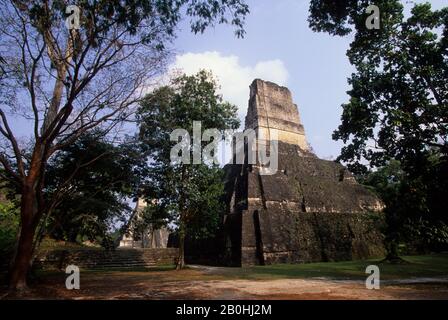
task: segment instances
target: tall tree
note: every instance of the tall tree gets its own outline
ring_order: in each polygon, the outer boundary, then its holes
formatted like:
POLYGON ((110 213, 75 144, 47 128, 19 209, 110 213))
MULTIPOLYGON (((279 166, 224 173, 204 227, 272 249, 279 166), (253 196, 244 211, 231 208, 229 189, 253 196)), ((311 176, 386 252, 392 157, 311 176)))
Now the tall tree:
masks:
POLYGON ((403 19, 403 7, 398 0, 384 0, 375 2, 380 10, 380 30, 370 30, 364 25, 368 15, 365 11, 369 1, 339 1, 330 5, 330 0, 312 1, 311 8, 310 24, 315 30, 344 35, 351 31, 356 33, 347 55, 357 70, 348 81, 352 88, 348 93, 351 101, 343 106, 342 124, 334 134, 334 139, 340 139, 349 144, 342 150, 341 160, 348 161, 353 169, 362 169, 361 160, 365 159, 372 165, 383 165, 387 160, 392 158, 413 163, 422 155, 439 152, 446 156, 448 152, 447 132, 448 128, 448 80, 448 8, 432 12, 430 3, 414 5, 409 18, 403 19))
MULTIPOLYGON (((217 92, 217 84, 210 73, 202 71, 192 76, 182 75, 173 80, 171 85, 157 89, 144 100, 138 112, 137 118, 140 126, 140 138, 143 148, 147 151, 150 164, 150 172, 146 186, 143 191, 148 203, 152 203, 157 217, 176 224, 179 237, 179 256, 177 268, 182 269, 185 263, 184 257, 185 239, 188 234, 192 238, 199 238, 210 235, 217 227, 220 213, 224 206, 219 202, 223 192, 222 177, 222 170, 215 165, 208 163, 211 159, 202 157, 200 164, 172 163, 170 155, 173 147, 177 142, 170 141, 170 135, 174 129, 181 128, 190 133, 185 139, 189 146, 193 144, 193 121, 201 121, 201 138, 204 130, 213 128, 222 131, 226 129, 235 129, 239 127, 239 121, 236 116, 237 108, 223 100, 217 92)), ((191 160, 191 153, 193 148, 188 147, 186 157, 191 160)), ((220 135, 212 139, 222 139, 220 135)), ((206 143, 199 141, 201 147, 206 143)))
MULTIPOLYGON (((448 166, 448 7, 433 11, 429 3, 414 5, 408 18, 404 17, 402 4, 397 0, 379 0, 374 2, 379 8, 380 29, 368 29, 365 23, 369 15, 366 11, 370 1, 360 0, 312 0, 309 21, 312 29, 336 35, 346 35, 353 31, 355 37, 346 55, 357 71, 350 76, 349 83, 352 87, 349 93, 350 101, 343 105, 342 123, 332 136, 336 140, 342 140, 345 144, 338 159, 346 162, 351 170, 357 173, 365 173, 368 169, 388 165, 394 160, 399 160, 405 181, 398 190, 399 194, 393 201, 385 194, 386 202, 396 209, 393 214, 411 215, 410 210, 425 220, 438 219, 447 220, 443 207, 444 200, 447 196, 448 166), (408 201, 407 210, 398 210, 405 207, 403 201, 408 201)), ((398 239, 391 239, 394 244, 398 239)))
POLYGON ((44 214, 53 204, 53 200, 45 201, 44 190, 47 163, 51 156, 66 146, 75 142, 82 134, 99 126, 107 133, 133 113, 133 106, 141 99, 143 90, 163 68, 168 52, 166 45, 173 39, 177 25, 184 14, 190 18, 193 33, 203 32, 207 27, 216 23, 230 23, 235 26, 237 35, 242 37, 244 18, 249 9, 243 0, 181 0, 177 1, 141 0, 112 1, 108 0, 81 0, 73 2, 78 7, 66 7, 66 1, 60 0, 0 0, 0 88, 0 130, 1 142, 0 161, 5 173, 3 177, 15 183, 21 195, 21 226, 14 264, 10 274, 10 289, 25 289, 27 272, 30 266, 36 229, 44 214), (26 156, 23 150, 28 149, 18 137, 17 119, 32 132, 32 138, 25 143, 32 148, 31 156, 26 156))

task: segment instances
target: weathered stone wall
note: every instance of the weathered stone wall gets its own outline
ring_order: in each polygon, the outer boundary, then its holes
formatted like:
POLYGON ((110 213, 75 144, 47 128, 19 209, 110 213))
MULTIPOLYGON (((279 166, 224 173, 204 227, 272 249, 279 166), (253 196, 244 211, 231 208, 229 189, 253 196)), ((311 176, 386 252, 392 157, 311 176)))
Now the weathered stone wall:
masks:
POLYGON ((134 239, 135 235, 131 233, 123 236, 119 243, 119 248, 154 248, 152 249, 161 248, 167 248, 169 236, 171 232, 167 228, 163 227, 158 229, 154 229, 150 225, 145 231, 143 235, 141 235, 138 241, 134 239))
MULTIPOLYGON (((280 262, 306 262, 352 260, 384 255, 383 236, 380 231, 383 223, 382 215, 376 211, 383 206, 376 197, 354 181, 346 171, 343 178, 339 173, 342 166, 336 163, 312 157, 300 157, 293 153, 287 155, 283 154, 281 164, 289 164, 288 169, 283 166, 274 176, 261 176, 255 166, 239 166, 240 172, 232 171, 230 166, 225 167, 228 173, 226 185, 228 193, 229 214, 225 216, 226 237, 225 242, 227 260, 229 264, 237 265, 268 264, 280 262)), ((280 144, 280 148, 289 150, 290 145, 280 144)))
POLYGON ((137 222, 142 218, 142 214, 147 205, 146 200, 139 198, 137 201, 134 211, 130 219, 127 224, 126 229, 121 238, 119 242, 119 247, 122 248, 167 248, 168 240, 170 232, 167 228, 163 227, 156 229, 151 225, 148 226, 143 233, 134 234, 134 227, 137 222))
MULTIPOLYGON (((227 165, 225 182, 227 213, 223 218, 224 225, 223 258, 227 264, 235 265, 268 264, 280 262, 305 262, 350 260, 384 255, 383 238, 381 231, 383 204, 376 196, 357 183, 353 176, 341 165, 332 161, 321 160, 308 150, 308 144, 279 139, 278 144, 278 171, 272 175, 260 175, 260 165, 245 164, 241 165, 227 165)), ((306 140, 296 106, 292 102, 289 89, 256 79, 251 86, 251 95, 246 123, 246 128, 257 128, 264 127, 299 134, 306 140)))
POLYGON ((248 112, 245 121, 246 130, 250 128, 257 131, 257 136, 261 139, 268 140, 275 135, 279 141, 299 145, 303 150, 308 150, 309 146, 306 140, 304 128, 301 122, 297 106, 293 102, 291 93, 288 88, 279 86, 273 83, 255 79, 250 88, 250 96, 248 112))
MULTIPOLYGON (((278 209, 270 212, 262 210, 259 215, 262 238, 262 251, 265 264, 292 262, 296 263, 326 261, 339 261, 361 259, 372 257, 381 257, 384 253, 382 243, 383 237, 376 229, 381 221, 375 221, 370 214, 336 213, 321 214, 307 212, 303 213, 278 209)), ((242 264, 248 264, 244 260, 242 264)))

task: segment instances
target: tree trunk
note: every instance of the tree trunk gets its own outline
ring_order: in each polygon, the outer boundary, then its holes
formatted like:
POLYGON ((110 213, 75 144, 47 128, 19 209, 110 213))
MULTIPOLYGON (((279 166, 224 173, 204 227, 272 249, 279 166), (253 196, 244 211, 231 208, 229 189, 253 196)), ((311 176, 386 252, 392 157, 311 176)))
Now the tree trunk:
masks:
POLYGON ((75 29, 70 31, 71 36, 67 41, 67 48, 63 57, 58 57, 53 48, 57 45, 52 38, 48 28, 44 33, 44 38, 51 61, 57 67, 57 76, 50 105, 46 115, 43 120, 42 132, 42 136, 46 135, 41 142, 36 136, 36 142, 33 152, 28 176, 24 178, 21 197, 21 225, 19 239, 10 275, 9 287, 13 290, 25 290, 27 287, 27 277, 33 258, 34 245, 33 245, 37 227, 42 216, 41 205, 42 200, 40 194, 43 187, 43 180, 45 172, 45 162, 48 157, 46 146, 50 145, 55 135, 59 132, 54 132, 56 125, 54 122, 57 116, 64 90, 64 80, 66 76, 68 64, 72 61, 74 44, 73 41, 77 32, 75 29))
POLYGON ((180 270, 184 268, 185 266, 185 232, 183 227, 180 228, 179 237, 179 250, 178 259, 176 267, 176 270, 180 270))
POLYGON ((21 223, 19 239, 16 252, 10 273, 9 289, 22 291, 27 289, 27 277, 30 267, 33 255, 33 243, 36 230, 35 216, 37 207, 36 202, 36 194, 34 188, 28 185, 23 188, 21 203, 21 223))
POLYGON ((387 253, 386 258, 382 261, 383 263, 400 264, 406 264, 407 262, 401 258, 399 257, 398 246, 398 240, 397 235, 395 235, 391 237, 393 238, 386 239, 386 249, 387 253))
POLYGON ((394 260, 399 258, 398 251, 398 245, 396 241, 397 240, 393 240, 391 241, 390 241, 387 247, 387 251, 386 260, 394 260))

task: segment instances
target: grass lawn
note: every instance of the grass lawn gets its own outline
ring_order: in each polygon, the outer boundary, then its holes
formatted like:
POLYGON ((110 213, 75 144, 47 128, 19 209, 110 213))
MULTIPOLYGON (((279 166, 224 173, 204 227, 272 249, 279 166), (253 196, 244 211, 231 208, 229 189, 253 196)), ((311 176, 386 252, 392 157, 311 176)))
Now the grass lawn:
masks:
MULTIPOLYGON (((424 278, 441 278, 448 279, 448 253, 419 256, 410 256, 402 257, 410 263, 397 265, 379 263, 381 259, 362 261, 338 262, 303 264, 287 264, 241 268, 193 266, 177 272, 172 264, 149 268, 86 270, 81 270, 81 290, 66 290, 65 283, 67 275, 62 271, 38 270, 30 284, 31 290, 19 298, 79 299, 202 299, 250 299, 254 298, 261 299, 392 299, 401 298, 406 299, 425 298, 448 299, 448 284, 444 281, 413 284, 400 283, 382 286, 382 290, 366 290, 362 282, 366 280, 365 268, 369 265, 374 264, 379 265, 381 280, 424 278), (353 282, 335 282, 331 280, 358 280, 353 282), (314 280, 322 277, 322 281, 314 280)), ((6 283, 0 286, 0 298, 8 293, 6 283)))
POLYGON ((381 279, 406 279, 418 277, 448 277, 448 253, 442 254, 436 254, 417 256, 407 256, 401 257, 409 263, 407 264, 398 264, 380 263, 382 259, 376 259, 360 261, 337 262, 333 262, 302 264, 284 264, 243 268, 226 269, 222 274, 232 278, 255 279, 273 279, 296 278, 313 278, 322 277, 334 279, 365 279, 366 275, 365 270, 368 265, 378 265, 380 269, 380 273, 381 279))
MULTIPOLYGON (((117 277, 124 276, 138 276, 150 281, 173 281, 196 280, 202 281, 213 280, 234 280, 238 279, 253 280, 298 279, 323 278, 339 280, 366 280, 365 270, 368 265, 378 265, 380 269, 380 275, 382 280, 406 279, 432 277, 441 277, 448 278, 448 253, 414 256, 406 256, 402 257, 409 264, 398 264, 380 263, 381 259, 377 259, 358 261, 313 263, 305 264, 284 264, 238 268, 213 267, 209 268, 187 268, 181 271, 176 271, 174 265, 164 265, 147 268, 107 269, 82 270, 82 274, 88 274, 93 277, 100 277, 112 274, 117 277)), ((37 278, 66 277, 65 273, 61 271, 41 271, 36 272, 37 278)))

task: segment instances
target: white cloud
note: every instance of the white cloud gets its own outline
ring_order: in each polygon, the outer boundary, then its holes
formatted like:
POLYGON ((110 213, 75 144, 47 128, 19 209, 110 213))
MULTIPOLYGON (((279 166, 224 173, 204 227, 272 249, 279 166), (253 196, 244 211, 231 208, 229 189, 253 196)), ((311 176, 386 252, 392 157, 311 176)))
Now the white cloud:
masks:
POLYGON ((244 126, 244 118, 246 114, 249 96, 249 86, 256 77, 261 79, 274 82, 280 85, 286 85, 288 78, 288 72, 283 62, 279 59, 258 62, 252 66, 242 66, 238 57, 234 55, 225 56, 220 53, 215 51, 211 52, 207 51, 202 53, 188 53, 177 56, 174 63, 168 68, 172 71, 178 69, 189 75, 197 73, 201 69, 211 70, 214 75, 218 80, 221 87, 220 93, 223 95, 224 99, 238 106, 239 110, 238 114, 244 126))

